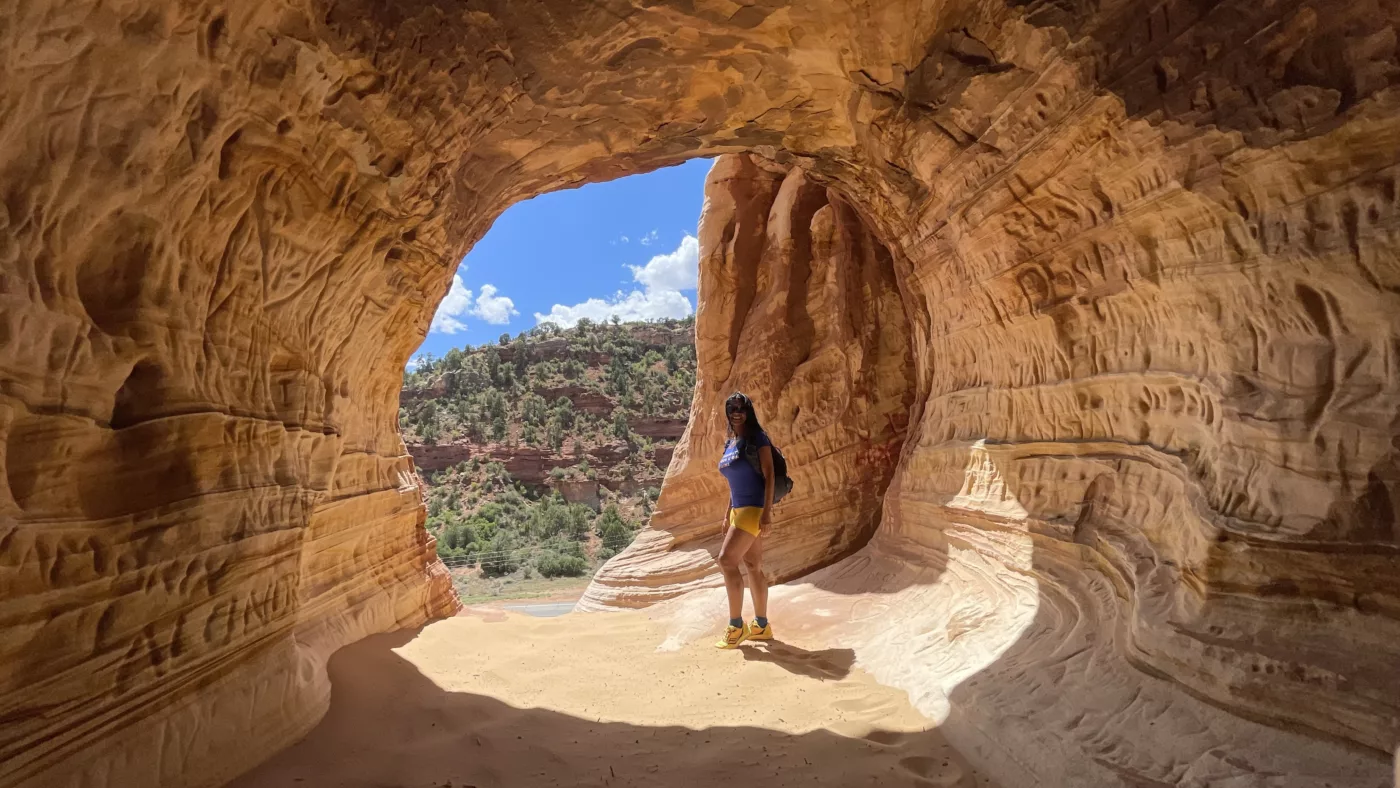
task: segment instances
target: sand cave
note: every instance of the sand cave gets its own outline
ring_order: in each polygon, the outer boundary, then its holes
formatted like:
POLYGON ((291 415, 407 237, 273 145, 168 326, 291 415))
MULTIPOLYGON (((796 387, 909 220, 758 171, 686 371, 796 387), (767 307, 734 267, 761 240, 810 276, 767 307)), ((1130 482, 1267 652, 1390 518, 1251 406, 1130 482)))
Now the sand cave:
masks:
MULTIPOLYGON (((280 786, 293 743, 337 755, 335 731, 386 708, 385 685, 426 696, 445 724, 414 736, 494 737, 516 771, 489 773, 481 784, 696 785, 715 773, 692 737, 783 755, 762 784, 862 783, 888 766, 888 785, 1388 787, 1400 724, 1400 86, 1399 5, 1387 0, 648 0, 36 1, 0 7, 0 768, 0 786, 280 786), (562 665, 480 642, 459 610, 426 531, 413 469, 395 425, 401 375, 462 255, 506 207, 529 196, 713 156, 702 219, 695 408, 647 531, 597 575, 568 627, 608 609, 643 610, 604 620, 637 643, 675 708, 652 704, 628 724, 593 720, 588 698, 542 699, 607 660, 590 646, 562 665), (824 700, 764 697, 801 718, 788 730, 694 716, 697 651, 715 602, 720 401, 737 386, 757 396, 799 482, 767 551, 776 604, 805 612, 789 629, 795 653, 826 654, 781 670, 822 680, 824 700), (436 649, 453 651, 457 671, 493 672, 511 702, 441 690, 455 680, 403 662, 436 649), (526 741, 585 740, 588 760, 521 772, 526 741), (670 753, 658 772, 609 777, 598 748, 670 753), (846 697, 868 725, 828 715, 846 697)), ((532 621, 519 626, 555 654, 571 651, 565 631, 532 621)), ((404 750, 396 785, 442 785, 404 750)), ((427 724, 385 712, 384 726, 427 724)))

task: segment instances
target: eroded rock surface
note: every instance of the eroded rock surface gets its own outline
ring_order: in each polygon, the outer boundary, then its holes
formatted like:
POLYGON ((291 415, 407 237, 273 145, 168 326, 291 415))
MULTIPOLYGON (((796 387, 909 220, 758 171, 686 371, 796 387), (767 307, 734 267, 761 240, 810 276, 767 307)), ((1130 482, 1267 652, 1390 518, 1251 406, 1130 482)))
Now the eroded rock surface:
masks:
POLYGON ((801 491, 783 503, 784 535, 765 544, 765 560, 776 581, 792 578, 843 557, 868 541, 879 523, 883 495, 895 470, 915 400, 911 336, 890 253, 861 221, 851 204, 798 168, 789 169, 744 154, 719 158, 708 177, 705 208, 699 230, 702 252, 696 333, 697 381, 690 426, 673 456, 663 490, 665 502, 633 549, 605 567, 581 603, 582 609, 641 606, 716 582, 714 560, 729 491, 715 469, 727 435, 722 402, 740 389, 760 403, 760 418, 793 467, 801 466, 801 491))
MULTIPOLYGON (((916 379, 884 375, 886 391, 903 393, 913 416, 889 432, 893 474, 876 481, 884 496, 832 517, 829 496, 851 489, 850 475, 884 468, 866 448, 834 443, 812 450, 822 431, 804 425, 793 399, 868 400, 872 369, 910 352, 897 344, 844 354, 836 373, 813 379, 800 372, 816 362, 789 312, 763 305, 764 277, 783 283, 795 249, 811 249, 809 287, 822 282, 825 256, 836 249, 844 276, 859 278, 861 244, 810 242, 792 227, 811 227, 811 239, 826 237, 828 204, 793 222, 792 202, 771 196, 808 181, 806 173, 743 156, 726 156, 711 171, 701 235, 702 279, 696 407, 648 531, 600 572, 580 608, 642 607, 682 597, 662 608, 676 646, 709 632, 723 609, 722 593, 689 593, 721 584, 714 561, 727 492, 714 468, 725 434, 721 402, 734 387, 752 391, 771 434, 786 451, 797 486, 764 546, 770 575, 785 580, 826 562, 811 544, 858 553, 775 592, 772 613, 803 644, 847 645, 877 678, 908 690, 917 705, 1008 784, 1383 785, 1385 761, 1330 744, 1331 736, 1386 750, 1397 737, 1396 536, 1390 512, 1389 427, 1363 437, 1358 415, 1394 392, 1382 361, 1371 380, 1359 377, 1371 350, 1358 350, 1352 375, 1334 377, 1332 341, 1299 337, 1316 283, 1309 268, 1278 263, 1231 282, 1228 275, 1133 278, 1040 308, 1027 306, 1026 276, 976 276, 941 260, 922 284, 918 263, 898 267, 895 285, 908 309, 909 331, 925 339, 916 379), (1345 379, 1367 390, 1324 418, 1307 419, 1301 392, 1331 398, 1345 379), (1324 435, 1375 451, 1364 482, 1324 435), (941 310, 957 304, 987 304, 985 312, 951 324, 941 310), (767 219, 767 236, 744 245, 743 227, 767 219), (1298 298, 1293 314, 1277 312, 1280 292, 1298 298), (1250 410, 1289 402, 1291 418, 1250 410), (851 523, 879 523, 852 538, 851 523)), ((810 314, 832 326, 851 324, 829 299, 810 314)), ((1389 316, 1361 346, 1389 343, 1389 316)), ((852 212, 847 237, 862 238, 862 218, 852 212)), ((952 246, 948 259, 970 259, 977 249, 952 246)), ((1032 267, 1042 283, 1070 277, 1032 267)), ((1365 325, 1361 308, 1348 321, 1365 325)))
POLYGON ((1400 106, 1396 4, 1374 0, 1056 3, 994 0, 802 2, 204 2, 54 0, 0 8, 0 622, 0 783, 32 785, 217 785, 299 736, 326 708, 325 656, 361 636, 452 612, 456 603, 436 566, 394 416, 402 372, 461 256, 505 206, 534 194, 710 154, 755 151, 717 164, 706 209, 698 403, 651 533, 609 567, 589 603, 642 605, 714 582, 706 548, 719 515, 717 398, 742 386, 762 403, 800 481, 769 555, 782 578, 866 547, 811 579, 822 594, 890 593, 886 626, 843 629, 875 673, 922 696, 940 687, 953 730, 988 686, 1026 698, 1022 722, 996 730, 982 757, 1055 784, 1315 785, 1297 763, 1345 765, 1355 784, 1383 783, 1400 730, 1400 549, 1395 520, 1400 106), (1123 705, 1066 713, 1099 674, 1123 705), (1214 714, 1260 720, 1236 741, 1213 742, 1214 714), (1153 732, 1157 716, 1195 737, 1184 745, 1153 732), (1071 753, 1058 765, 1015 756, 1048 751, 1046 741, 1071 753), (961 641, 973 656, 937 665, 938 650, 961 641))

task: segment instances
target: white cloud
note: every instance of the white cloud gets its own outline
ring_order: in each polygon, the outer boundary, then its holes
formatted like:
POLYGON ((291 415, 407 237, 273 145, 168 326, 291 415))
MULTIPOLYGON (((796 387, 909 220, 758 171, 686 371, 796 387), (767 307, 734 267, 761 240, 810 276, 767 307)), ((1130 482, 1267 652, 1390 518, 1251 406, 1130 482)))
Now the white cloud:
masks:
POLYGON ((625 295, 620 291, 608 300, 596 298, 571 306, 555 304, 549 314, 535 313, 537 323, 552 322, 564 327, 573 327, 582 318, 587 318, 594 322, 603 322, 615 315, 622 321, 633 321, 666 318, 684 318, 693 312, 691 301, 678 291, 670 290, 648 293, 635 290, 625 295))
POLYGON ((695 289, 698 284, 698 239, 688 234, 683 239, 677 249, 670 253, 655 256, 644 266, 628 266, 632 271, 634 280, 643 284, 648 291, 657 290, 680 290, 695 289))
POLYGON ((658 230, 654 229, 651 232, 641 238, 639 242, 643 245, 649 246, 650 245, 658 240, 658 230))
POLYGON ((472 301, 472 292, 464 287, 460 274, 454 274, 452 285, 449 291, 440 304, 430 326, 430 332, 451 334, 465 330, 467 326, 458 318, 470 309, 472 301))
POLYGON ((493 325, 503 325, 510 322, 510 316, 520 314, 514 307, 513 300, 507 297, 496 295, 498 289, 490 284, 483 284, 474 306, 469 310, 471 314, 493 325))
POLYGON ((466 267, 462 266, 454 277, 450 289, 439 305, 429 329, 433 333, 453 334, 466 330, 467 326, 461 318, 465 316, 473 316, 495 325, 507 324, 511 316, 519 314, 510 298, 497 295, 497 288, 489 283, 482 286, 480 296, 474 298, 472 290, 466 288, 460 274, 466 267))
POLYGON ((629 241, 629 237, 625 235, 621 235, 620 239, 622 243, 628 243, 629 241))
POLYGON ((645 266, 628 266, 632 271, 634 281, 642 284, 645 289, 624 294, 621 290, 608 299, 593 298, 571 306, 556 303, 548 314, 534 313, 538 323, 553 322, 563 327, 571 327, 584 317, 596 322, 608 320, 614 315, 624 321, 687 317, 693 310, 692 302, 679 291, 697 288, 698 279, 698 239, 687 234, 677 249, 670 253, 653 257, 645 266))

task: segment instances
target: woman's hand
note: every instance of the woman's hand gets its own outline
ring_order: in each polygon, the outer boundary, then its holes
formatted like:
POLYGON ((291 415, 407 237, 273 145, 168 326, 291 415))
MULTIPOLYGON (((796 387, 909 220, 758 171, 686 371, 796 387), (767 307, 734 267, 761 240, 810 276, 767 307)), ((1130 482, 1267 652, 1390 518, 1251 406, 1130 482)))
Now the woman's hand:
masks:
POLYGON ((760 520, 760 535, 765 535, 769 530, 771 523, 771 512, 769 507, 764 507, 760 520))

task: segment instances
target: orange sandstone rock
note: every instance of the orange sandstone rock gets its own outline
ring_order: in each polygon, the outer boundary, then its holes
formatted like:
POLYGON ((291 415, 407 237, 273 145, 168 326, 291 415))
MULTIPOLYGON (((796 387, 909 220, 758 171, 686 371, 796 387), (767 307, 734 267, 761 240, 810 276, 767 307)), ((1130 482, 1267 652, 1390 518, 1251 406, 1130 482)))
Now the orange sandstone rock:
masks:
POLYGON ((1400 730, 1400 544, 1395 518, 1400 110, 1396 4, 1367 0, 1081 3, 889 0, 421 3, 48 0, 0 8, 0 665, 0 785, 218 785, 304 733, 326 708, 326 656, 362 636, 450 614, 457 606, 424 531, 412 470, 394 426, 401 375, 462 255, 506 206, 532 195, 707 155, 752 152, 715 165, 704 222, 698 404, 652 529, 600 576, 588 605, 642 605, 713 583, 718 397, 739 386, 753 393, 793 461, 799 491, 785 504, 769 562, 780 579, 859 551, 815 577, 835 590, 943 588, 932 596, 890 597, 892 630, 862 624, 847 635, 884 680, 946 694, 951 724, 996 725, 979 757, 1060 784, 1300 784, 1298 731, 1318 769, 1350 757, 1354 774, 1383 783, 1400 730), (963 717, 987 691, 985 681, 1015 689, 1018 716, 963 717), (1102 666, 1123 705, 1090 709, 1076 693, 1102 666), (928 661, 953 640, 984 656, 946 668, 928 661), (1204 709, 1259 722, 1220 728, 1204 709))

